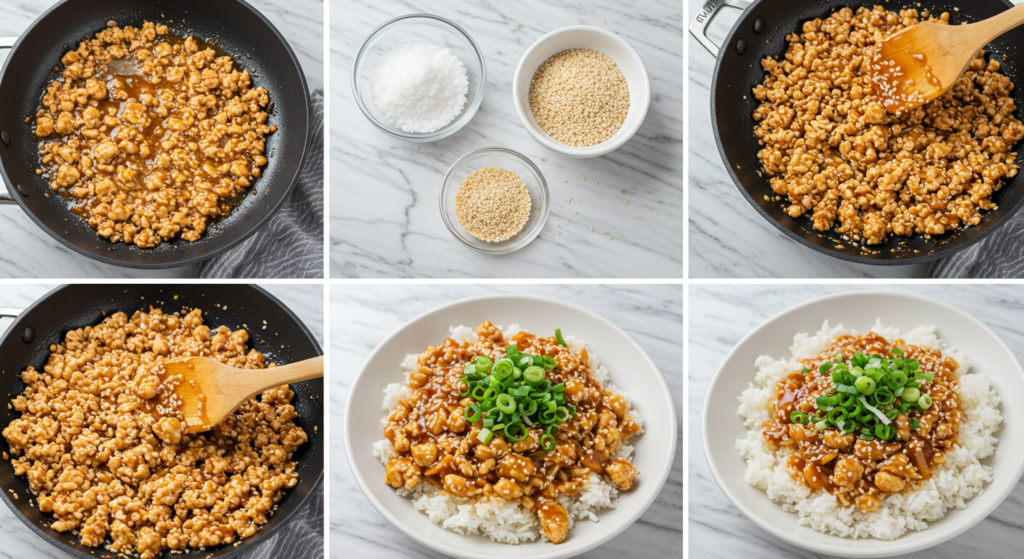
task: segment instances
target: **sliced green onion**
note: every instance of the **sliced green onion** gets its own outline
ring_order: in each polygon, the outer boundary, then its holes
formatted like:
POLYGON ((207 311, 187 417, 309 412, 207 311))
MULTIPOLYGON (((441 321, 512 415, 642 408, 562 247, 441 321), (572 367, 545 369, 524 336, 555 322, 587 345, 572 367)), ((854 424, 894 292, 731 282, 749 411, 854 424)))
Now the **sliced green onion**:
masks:
POLYGON ((823 431, 827 429, 828 425, 827 421, 823 420, 816 422, 815 426, 818 431, 823 431))
POLYGON ((524 370, 523 377, 526 382, 531 385, 537 385, 545 380, 545 372, 542 367, 530 366, 524 370))
POLYGON ((932 397, 926 393, 921 395, 917 403, 918 406, 922 411, 930 408, 933 402, 932 397))
POLYGON ((459 395, 464 398, 470 396, 471 392, 471 388, 469 386, 467 377, 463 376, 458 382, 457 386, 459 395), (462 385, 465 385, 465 390, 462 389, 462 385))
POLYGON ((898 348, 894 348, 890 350, 891 355, 892 354, 901 355, 901 357, 904 353, 903 351, 898 348))
POLYGON ((479 441, 486 445, 490 444, 490 443, 494 436, 494 434, 491 430, 487 428, 483 428, 480 432, 477 437, 479 441))
POLYGON ((505 426, 504 431, 504 435, 507 442, 514 443, 519 442, 527 438, 528 434, 528 431, 522 423, 517 422, 505 426), (517 432, 521 434, 516 435, 517 432))
POLYGON ((474 423, 479 420, 482 414, 482 410, 478 404, 474 402, 470 406, 465 409, 465 417, 466 421, 470 423, 474 423))
POLYGON ((540 440, 540 448, 546 452, 552 452, 555 448, 555 443, 554 438, 552 435, 545 433, 540 440))
POLYGON ((845 358, 844 353, 840 351, 840 352, 836 353, 833 359, 835 363, 840 363, 840 364, 844 363, 845 358))
POLYGON ((911 418, 910 421, 910 426, 912 430, 918 430, 919 426, 919 420, 916 418, 911 418))
POLYGON ((919 389, 915 387, 911 387, 904 390, 904 391, 901 397, 904 402, 914 403, 918 401, 921 395, 919 389))
POLYGON ((888 440, 892 439, 895 434, 895 429, 888 425, 877 425, 874 430, 875 435, 882 440, 888 440))
POLYGON ((855 385, 859 393, 863 395, 869 395, 874 393, 876 386, 875 381, 868 377, 862 377, 858 378, 855 385))
POLYGON ((483 355, 478 355, 474 361, 474 363, 476 370, 484 372, 488 372, 492 366, 493 362, 489 356, 483 355))
POLYGON ((555 332, 557 342, 561 345, 568 348, 567 344, 564 339, 563 340, 562 334, 560 329, 556 329, 555 332))
POLYGON ((501 411, 505 413, 511 413, 515 411, 517 407, 517 404, 513 397, 506 393, 501 393, 496 400, 496 407, 501 411))
POLYGON ((916 373, 914 376, 915 380, 925 380, 929 382, 934 382, 934 373, 916 373))
POLYGON ((805 374, 811 371, 809 368, 805 367, 803 367, 800 372, 801 374, 805 374))
POLYGON ((790 419, 791 423, 806 425, 809 420, 807 415, 803 412, 799 410, 793 410, 790 415, 790 419))
POLYGON ((823 375, 831 369, 833 365, 831 362, 823 362, 819 367, 819 373, 823 375))

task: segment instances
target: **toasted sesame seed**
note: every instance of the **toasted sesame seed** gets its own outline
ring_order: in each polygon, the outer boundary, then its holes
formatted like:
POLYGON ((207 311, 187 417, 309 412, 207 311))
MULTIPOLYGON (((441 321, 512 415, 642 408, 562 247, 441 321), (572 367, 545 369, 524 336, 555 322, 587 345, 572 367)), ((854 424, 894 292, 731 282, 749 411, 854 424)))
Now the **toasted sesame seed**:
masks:
POLYGON ((585 147, 599 144, 609 139, 621 128, 629 109, 629 90, 627 81, 619 68, 611 58, 589 49, 570 49, 559 53, 546 60, 537 70, 531 81, 530 96, 530 106, 538 125, 552 138, 564 144, 576 147, 585 147))
POLYGON ((471 174, 463 181, 456 196, 456 214, 462 227, 473 236, 488 242, 499 242, 509 239, 521 231, 529 217, 532 203, 527 187, 514 171, 492 167, 487 167, 471 174))

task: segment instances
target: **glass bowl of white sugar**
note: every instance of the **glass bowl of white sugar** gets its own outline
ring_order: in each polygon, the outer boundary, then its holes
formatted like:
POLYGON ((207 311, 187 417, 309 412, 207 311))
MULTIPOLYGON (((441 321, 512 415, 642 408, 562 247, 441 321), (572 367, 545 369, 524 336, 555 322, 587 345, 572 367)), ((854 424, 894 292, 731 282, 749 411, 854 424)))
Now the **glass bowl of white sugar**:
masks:
POLYGON ((392 19, 373 30, 362 44, 354 60, 352 74, 353 94, 360 109, 370 122, 387 135, 402 140, 416 142, 433 142, 449 136, 467 124, 479 109, 486 88, 486 71, 484 58, 477 44, 465 30, 445 18, 428 14, 409 14, 392 19))

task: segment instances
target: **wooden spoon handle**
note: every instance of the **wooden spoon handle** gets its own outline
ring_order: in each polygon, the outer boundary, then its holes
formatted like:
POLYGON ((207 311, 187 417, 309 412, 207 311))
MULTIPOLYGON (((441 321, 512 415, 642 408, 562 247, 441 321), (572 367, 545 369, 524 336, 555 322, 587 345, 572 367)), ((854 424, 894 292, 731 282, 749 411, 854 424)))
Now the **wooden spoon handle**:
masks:
POLYGON ((281 366, 264 369, 258 371, 246 370, 244 377, 247 391, 255 394, 277 386, 324 377, 324 356, 317 357, 281 366))
POLYGON ((970 31, 972 40, 977 44, 977 49, 980 49, 1000 36, 1012 29, 1024 24, 1024 3, 1005 11, 997 15, 980 22, 968 25, 967 27, 970 31))

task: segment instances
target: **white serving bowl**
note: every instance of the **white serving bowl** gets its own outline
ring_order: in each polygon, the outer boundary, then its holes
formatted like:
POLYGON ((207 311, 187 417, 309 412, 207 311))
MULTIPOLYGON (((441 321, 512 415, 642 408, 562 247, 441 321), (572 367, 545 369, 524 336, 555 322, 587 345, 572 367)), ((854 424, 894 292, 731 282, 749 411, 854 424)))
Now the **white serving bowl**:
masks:
POLYGON ((704 402, 702 432, 704 452, 715 480, 732 503, 748 518, 764 530, 789 543, 815 552, 848 557, 889 557, 927 549, 961 534, 985 518, 1008 496, 1024 472, 1024 446, 1018 443, 1024 436, 1024 410, 1007 403, 1024 393, 1024 368, 1014 353, 987 325, 954 306, 925 297, 903 293, 860 291, 829 296, 800 305, 773 317, 741 340, 725 359, 714 378, 704 402), (903 331, 922 325, 935 326, 940 340, 966 353, 970 360, 970 373, 982 372, 988 375, 996 392, 1002 399, 1003 424, 995 435, 999 440, 995 454, 981 462, 992 467, 994 480, 986 486, 983 493, 967 502, 967 508, 947 511, 947 516, 919 532, 909 532, 897 540, 851 539, 828 535, 797 524, 798 514, 786 512, 762 491, 744 482, 746 464, 735 448, 735 441, 747 435, 737 411, 739 396, 749 383, 755 382, 755 359, 760 356, 787 357, 795 334, 801 332, 816 333, 827 318, 832 325, 840 324, 865 333, 880 319, 886 326, 899 326, 903 331))
POLYGON ((530 135, 542 145, 561 154, 577 158, 588 158, 601 156, 611 152, 625 144, 635 134, 642 124, 650 105, 650 79, 643 61, 631 45, 617 35, 602 28, 581 25, 561 28, 547 34, 534 43, 524 54, 517 67, 513 84, 513 98, 517 114, 530 135), (589 49, 609 57, 615 62, 627 81, 630 97, 629 111, 622 126, 615 135, 598 145, 583 148, 568 146, 554 139, 541 129, 534 118, 529 101, 529 93, 532 79, 540 65, 556 53, 571 49, 589 49))
POLYGON ((347 456, 355 479, 361 490, 377 511, 400 530, 424 546, 453 557, 468 559, 518 558, 557 559, 575 556, 600 545, 614 537, 635 522, 656 498, 670 473, 675 451, 676 417, 670 391, 658 368, 644 350, 622 329, 592 312, 555 300, 519 295, 498 295, 466 299, 443 306, 413 319, 381 343, 368 358, 353 384, 348 398, 343 431, 347 456), (578 335, 610 371, 610 381, 630 395, 634 408, 643 416, 645 433, 629 440, 635 447, 633 463, 640 471, 633 488, 620 494, 617 507, 600 512, 598 523, 579 519, 563 542, 555 545, 548 541, 537 541, 513 545, 496 543, 483 536, 462 536, 431 522, 426 515, 415 510, 410 500, 398 496, 393 488, 384 483, 385 467, 373 456, 372 445, 383 437, 381 422, 385 412, 382 408, 383 391, 389 383, 404 383, 404 376, 400 365, 406 354, 423 352, 430 344, 436 346, 449 336, 449 326, 464 325, 474 328, 485 320, 504 327, 515 322, 529 332, 548 335, 560 327, 565 335, 578 335))

